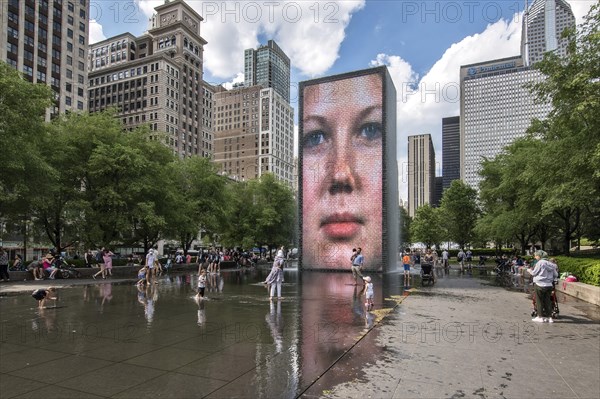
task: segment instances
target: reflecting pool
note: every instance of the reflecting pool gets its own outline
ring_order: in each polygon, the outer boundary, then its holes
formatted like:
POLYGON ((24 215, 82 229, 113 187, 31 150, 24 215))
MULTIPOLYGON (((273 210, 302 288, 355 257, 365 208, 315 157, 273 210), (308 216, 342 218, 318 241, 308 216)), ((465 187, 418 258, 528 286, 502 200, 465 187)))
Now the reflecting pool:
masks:
MULTIPOLYGON (((197 276, 194 272, 160 277, 158 284, 145 287, 135 286, 133 280, 120 283, 110 281, 60 289, 57 302, 47 301, 47 308, 38 310, 36 301, 27 293, 0 297, 0 385, 3 398, 22 397, 130 397, 293 397, 299 395, 361 338, 373 325, 378 310, 385 306, 383 298, 396 293, 396 283, 382 284, 382 275, 371 274, 375 289, 375 311, 366 312, 362 285, 354 286, 350 273, 299 272, 293 268, 284 271, 283 299, 270 301, 266 287, 262 284, 269 269, 223 271, 209 276, 204 300, 196 300, 197 276)), ((352 355, 368 358, 375 353, 356 353, 352 355)))

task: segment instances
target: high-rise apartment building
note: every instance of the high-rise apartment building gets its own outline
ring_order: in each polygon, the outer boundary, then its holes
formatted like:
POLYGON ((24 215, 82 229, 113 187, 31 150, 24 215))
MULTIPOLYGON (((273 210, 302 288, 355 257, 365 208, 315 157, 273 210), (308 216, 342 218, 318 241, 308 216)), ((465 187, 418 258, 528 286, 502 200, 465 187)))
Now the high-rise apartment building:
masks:
POLYGON ((89 17, 89 0, 1 0, 0 5, 0 30, 2 37, 0 41, 0 59, 23 73, 25 78, 34 83, 44 83, 50 86, 56 94, 53 106, 47 112, 47 118, 69 111, 87 111, 87 88, 88 78, 86 60, 88 47, 89 17))
POLYGON ((435 153, 432 140, 430 134, 408 136, 408 212, 410 217, 414 217, 418 208, 425 204, 432 204, 434 199, 435 185, 435 153))
POLYGON ((443 189, 448 188, 453 180, 460 180, 460 117, 458 116, 443 118, 442 121, 442 173, 443 181, 442 185, 443 189))
POLYGON ((256 49, 246 49, 244 61, 244 83, 246 87, 257 85, 261 85, 265 88, 271 87, 289 103, 290 99, 291 70, 289 58, 277 44, 274 40, 269 40, 267 44, 261 46, 256 49))
POLYGON ((137 37, 127 33, 116 36, 90 46, 88 61, 89 71, 89 112, 96 112, 115 106, 125 128, 130 129, 142 124, 148 124, 156 139, 161 140, 181 157, 194 156, 212 157, 213 149, 213 93, 215 88, 203 81, 203 48, 206 42, 200 35, 200 23, 204 19, 182 0, 173 0, 155 8, 156 14, 151 18, 149 29, 144 35, 137 37))
POLYGON ((535 97, 525 85, 541 81, 544 76, 530 65, 542 59, 545 52, 556 51, 560 55, 566 54, 566 44, 559 38, 565 27, 575 27, 575 20, 570 7, 564 0, 535 0, 526 13, 523 25, 521 55, 462 66, 460 70, 461 94, 460 144, 461 150, 461 179, 474 188, 478 188, 481 178, 479 174, 482 160, 494 158, 516 139, 524 136, 533 118, 544 119, 550 110, 552 105, 536 103, 535 97))
POLYGON ((563 31, 567 28, 571 28, 575 26, 575 18, 570 6, 566 0, 535 0, 529 8, 525 12, 523 20, 521 51, 525 65, 530 65, 542 60, 545 52, 555 51, 559 56, 564 57, 567 53, 568 40, 562 37, 563 31))
POLYGON ((215 136, 215 146, 214 161, 218 166, 222 174, 227 175, 236 180, 246 180, 258 178, 264 173, 271 173, 291 187, 294 181, 293 135, 294 119, 293 109, 286 100, 273 89, 259 86, 238 87, 231 90, 219 89, 214 96, 215 136))

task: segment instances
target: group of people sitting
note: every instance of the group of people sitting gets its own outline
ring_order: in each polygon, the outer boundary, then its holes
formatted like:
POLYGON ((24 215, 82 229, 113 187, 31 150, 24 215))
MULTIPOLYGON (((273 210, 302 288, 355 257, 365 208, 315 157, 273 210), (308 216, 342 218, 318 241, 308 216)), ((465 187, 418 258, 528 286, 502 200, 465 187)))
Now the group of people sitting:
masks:
POLYGON ((27 270, 32 272, 33 276, 35 280, 54 279, 56 274, 58 271, 60 266, 59 262, 61 261, 60 257, 50 252, 42 258, 35 259, 28 265, 27 270))

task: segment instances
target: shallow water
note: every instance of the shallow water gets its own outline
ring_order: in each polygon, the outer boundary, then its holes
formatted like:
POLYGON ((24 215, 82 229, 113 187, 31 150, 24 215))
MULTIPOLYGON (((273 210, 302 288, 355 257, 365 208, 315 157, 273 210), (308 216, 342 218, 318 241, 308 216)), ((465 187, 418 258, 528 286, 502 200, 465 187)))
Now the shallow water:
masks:
MULTIPOLYGON (((353 286, 351 275, 342 273, 305 273, 301 276, 297 270, 284 270, 283 299, 270 301, 266 287, 262 284, 269 270, 229 270, 209 276, 204 300, 196 300, 197 276, 190 273, 161 277, 157 285, 138 287, 129 282, 120 284, 108 282, 60 289, 58 301, 47 301, 47 309, 38 309, 36 301, 27 293, 0 298, 1 342, 6 351, 22 352, 26 348, 34 350, 36 354, 49 351, 117 363, 124 363, 156 368, 185 376, 196 375, 217 381, 219 395, 235 395, 292 397, 300 393, 347 350, 374 324, 374 314, 365 311, 362 286, 353 286), (234 382, 244 380, 243 390, 234 382)), ((373 274, 376 310, 383 306, 382 276, 373 274)), ((1 364, 0 372, 18 373, 30 366, 31 361, 26 364, 1 364)))

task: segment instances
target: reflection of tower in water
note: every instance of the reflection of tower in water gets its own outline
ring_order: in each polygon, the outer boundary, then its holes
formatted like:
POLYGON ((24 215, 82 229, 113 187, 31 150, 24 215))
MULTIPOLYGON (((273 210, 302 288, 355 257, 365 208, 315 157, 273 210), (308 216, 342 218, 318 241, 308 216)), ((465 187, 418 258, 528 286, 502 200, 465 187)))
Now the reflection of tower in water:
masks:
POLYGON ((196 297, 195 300, 198 306, 197 315, 197 325, 200 326, 204 326, 206 322, 205 303, 205 301, 201 298, 196 297))

